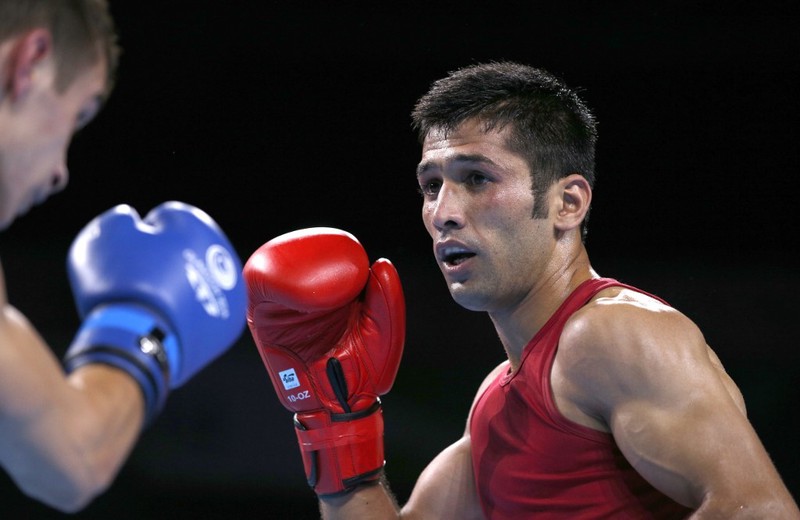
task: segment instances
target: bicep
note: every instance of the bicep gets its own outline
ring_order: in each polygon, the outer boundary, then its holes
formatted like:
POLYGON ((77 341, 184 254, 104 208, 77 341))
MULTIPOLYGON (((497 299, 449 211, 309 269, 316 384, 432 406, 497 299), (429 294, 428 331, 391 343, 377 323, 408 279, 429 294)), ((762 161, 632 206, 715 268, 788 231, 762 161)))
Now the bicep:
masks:
POLYGON ((138 433, 141 416, 139 390, 129 377, 115 369, 103 366, 87 366, 66 378, 59 361, 36 331, 20 312, 6 304, 0 310, 0 464, 26 494, 59 509, 72 510, 106 487, 129 451, 138 433))
POLYGON ((606 416, 613 435, 622 452, 637 471, 654 486, 677 501, 689 507, 698 508, 711 496, 727 501, 748 502, 748 497, 756 497, 771 486, 780 486, 780 481, 757 435, 743 412, 741 394, 731 380, 717 364, 699 331, 684 316, 676 315, 650 327, 656 332, 641 341, 640 350, 626 351, 629 358, 617 375, 621 383, 608 393, 609 405, 606 416))
POLYGON ((63 482, 68 480, 70 458, 63 455, 71 453, 61 447, 71 429, 70 424, 59 412, 63 402, 69 402, 70 390, 65 383, 57 361, 50 350, 22 314, 8 304, 0 310, 0 463, 23 491, 40 500, 44 489, 49 487, 49 482, 63 482))
POLYGON ((756 471, 768 461, 752 428, 725 390, 717 385, 709 385, 705 382, 695 382, 692 391, 677 389, 670 390, 663 385, 659 390, 660 396, 627 399, 615 406, 609 420, 612 435, 623 454, 636 470, 655 487, 688 507, 697 508, 709 493, 715 491, 733 492, 738 487, 749 487, 750 480, 749 471, 756 471), (706 391, 702 398, 692 395, 697 391, 706 391), (731 487, 734 481, 742 484, 731 487))
POLYGON ((442 451, 425 469, 420 476, 407 503, 402 511, 402 518, 412 520, 433 519, 480 520, 484 518, 478 497, 472 465, 471 440, 469 433, 469 425, 475 405, 490 383, 508 368, 508 362, 503 362, 493 369, 482 382, 473 400, 464 434, 459 440, 442 451))
POLYGON ((50 400, 49 395, 59 395, 61 388, 52 388, 62 378, 60 364, 44 341, 23 315, 13 307, 6 304, 0 310, 0 412, 4 418, 29 415, 35 413, 50 400))
POLYGON ((427 519, 480 520, 484 518, 479 504, 472 470, 470 437, 466 435, 444 450, 435 458, 421 474, 413 490, 408 502, 402 510, 402 518, 417 520, 427 519))
POLYGON ((65 381, 60 363, 42 337, 22 313, 8 303, 5 288, 5 283, 1 265, 0 268, 0 420, 17 417, 29 417, 40 412, 42 408, 65 394, 65 381))

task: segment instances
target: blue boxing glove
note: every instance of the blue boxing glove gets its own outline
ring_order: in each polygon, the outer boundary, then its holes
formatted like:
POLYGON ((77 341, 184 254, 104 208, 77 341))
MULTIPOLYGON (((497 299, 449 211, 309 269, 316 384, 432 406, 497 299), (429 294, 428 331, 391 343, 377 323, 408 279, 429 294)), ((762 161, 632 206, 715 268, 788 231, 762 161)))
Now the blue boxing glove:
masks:
POLYGON ((65 356, 65 369, 70 372, 88 363, 103 363, 125 370, 138 382, 144 395, 146 424, 152 421, 163 406, 170 389, 180 386, 205 366, 223 353, 240 337, 245 325, 246 292, 241 277, 241 261, 221 229, 204 211, 181 202, 167 202, 153 209, 143 220, 131 206, 119 205, 98 216, 79 233, 70 249, 67 262, 69 278, 79 314, 84 321, 65 356))

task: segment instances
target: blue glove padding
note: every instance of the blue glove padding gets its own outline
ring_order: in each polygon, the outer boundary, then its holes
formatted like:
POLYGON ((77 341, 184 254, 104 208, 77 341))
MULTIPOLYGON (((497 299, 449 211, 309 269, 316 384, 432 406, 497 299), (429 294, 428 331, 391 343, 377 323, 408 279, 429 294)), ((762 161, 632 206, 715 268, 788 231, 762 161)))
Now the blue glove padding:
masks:
POLYGON ((79 314, 84 321, 66 355, 65 365, 68 372, 88 363, 106 363, 126 371, 139 383, 144 394, 147 422, 154 418, 163 405, 169 390, 178 387, 230 347, 242 333, 245 325, 246 292, 241 277, 241 262, 230 243, 216 223, 203 211, 181 202, 167 202, 154 209, 143 220, 131 206, 119 205, 98 216, 81 231, 71 246, 67 262, 68 273, 79 314))

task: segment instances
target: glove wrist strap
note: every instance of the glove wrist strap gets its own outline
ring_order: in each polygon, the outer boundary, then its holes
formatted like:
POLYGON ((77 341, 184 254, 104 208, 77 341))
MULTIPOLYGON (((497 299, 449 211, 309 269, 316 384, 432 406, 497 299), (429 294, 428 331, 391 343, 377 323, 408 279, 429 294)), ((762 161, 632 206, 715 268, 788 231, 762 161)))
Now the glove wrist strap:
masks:
POLYGON ((384 426, 380 401, 376 400, 372 406, 363 411, 344 414, 331 414, 325 411, 299 414, 295 414, 295 429, 301 450, 308 483, 320 497, 332 496, 349 492, 360 484, 376 480, 380 477, 384 464, 383 430, 384 426))
POLYGON ((176 340, 165 322, 146 308, 132 304, 111 304, 96 308, 86 318, 66 354, 64 361, 65 370, 69 373, 84 365, 98 363, 109 365, 127 372, 138 384, 142 390, 145 407, 145 425, 149 424, 162 409, 169 391, 169 370, 165 348, 177 349, 176 340))

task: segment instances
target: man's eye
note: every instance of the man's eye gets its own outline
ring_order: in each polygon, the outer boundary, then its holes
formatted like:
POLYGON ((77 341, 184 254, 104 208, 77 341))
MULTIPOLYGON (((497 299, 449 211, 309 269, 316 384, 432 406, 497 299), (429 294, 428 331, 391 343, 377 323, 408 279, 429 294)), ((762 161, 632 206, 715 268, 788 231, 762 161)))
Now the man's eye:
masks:
POLYGON ((441 184, 439 181, 431 181, 424 183, 420 184, 418 189, 420 193, 424 196, 435 196, 439 191, 441 184))
POLYGON ((480 173, 476 172, 472 172, 465 178, 465 183, 470 186, 479 186, 487 183, 489 180, 487 177, 480 173))

